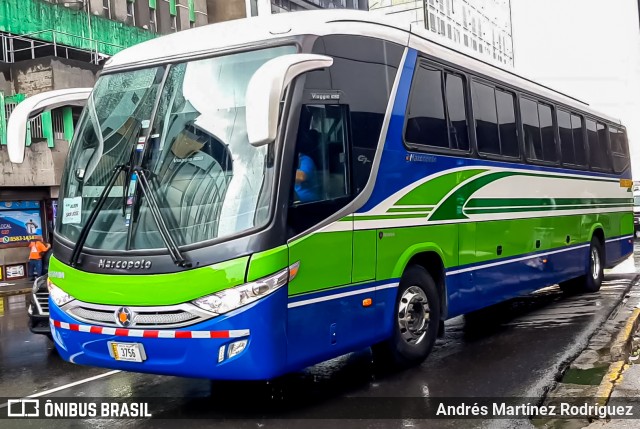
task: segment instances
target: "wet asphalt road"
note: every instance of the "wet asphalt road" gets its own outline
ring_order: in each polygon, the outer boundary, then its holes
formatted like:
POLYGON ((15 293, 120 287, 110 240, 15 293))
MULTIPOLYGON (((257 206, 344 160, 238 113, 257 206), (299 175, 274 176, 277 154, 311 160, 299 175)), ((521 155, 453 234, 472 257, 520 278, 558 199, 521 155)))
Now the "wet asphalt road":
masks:
POLYGON ((439 340, 432 354, 420 367, 392 374, 379 368, 368 349, 327 362, 286 377, 269 386, 261 383, 214 383, 202 380, 119 372, 78 366, 62 361, 47 337, 32 334, 28 331, 24 297, 13 297, 4 307, 4 313, 0 315, 0 397, 23 397, 44 392, 99 375, 106 376, 46 394, 42 397, 100 397, 155 398, 152 409, 155 418, 144 420, 57 420, 53 422, 6 420, 0 423, 0 427, 95 427, 102 428, 139 427, 143 428, 184 427, 187 423, 174 418, 200 417, 187 422, 189 427, 245 428, 301 428, 366 427, 374 428, 437 427, 527 427, 528 421, 509 422, 505 420, 489 422, 474 420, 367 420, 366 411, 358 412, 358 405, 384 404, 389 407, 400 405, 401 398, 444 397, 517 397, 540 398, 553 383, 560 370, 583 349, 591 335, 616 309, 635 274, 616 274, 607 276, 600 293, 567 297, 555 286, 468 317, 461 317, 447 321, 445 337, 439 340))

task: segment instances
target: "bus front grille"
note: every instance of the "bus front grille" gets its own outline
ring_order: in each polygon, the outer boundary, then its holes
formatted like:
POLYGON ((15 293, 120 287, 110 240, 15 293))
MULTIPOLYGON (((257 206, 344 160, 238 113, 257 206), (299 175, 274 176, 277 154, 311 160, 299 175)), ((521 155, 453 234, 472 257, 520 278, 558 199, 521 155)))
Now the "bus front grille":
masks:
MULTIPOLYGON (((190 304, 180 304, 172 306, 150 307, 127 307, 132 314, 131 323, 127 328, 150 329, 176 328, 195 324, 216 316, 202 310, 190 304)), ((86 323, 111 327, 122 327, 117 323, 116 312, 124 306, 98 305, 73 301, 62 308, 73 318, 86 323)))

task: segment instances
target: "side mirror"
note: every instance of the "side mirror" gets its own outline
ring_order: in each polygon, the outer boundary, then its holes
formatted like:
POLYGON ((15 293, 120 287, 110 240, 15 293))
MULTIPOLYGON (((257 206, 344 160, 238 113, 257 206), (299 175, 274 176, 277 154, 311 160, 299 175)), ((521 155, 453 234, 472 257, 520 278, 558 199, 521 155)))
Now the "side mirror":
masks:
POLYGON ((9 119, 7 126, 7 145, 10 162, 18 164, 24 162, 25 141, 27 124, 29 120, 45 111, 58 107, 73 105, 79 106, 83 106, 88 98, 92 90, 91 88, 76 88, 51 91, 42 93, 29 97, 15 107, 9 119))
POLYGON ((327 56, 312 54, 289 54, 272 59, 261 66, 252 77, 247 88, 246 97, 246 119, 248 139, 253 146, 261 146, 273 142, 276 138, 280 105, 284 91, 294 78, 309 71, 330 67, 333 63, 333 59, 327 56))

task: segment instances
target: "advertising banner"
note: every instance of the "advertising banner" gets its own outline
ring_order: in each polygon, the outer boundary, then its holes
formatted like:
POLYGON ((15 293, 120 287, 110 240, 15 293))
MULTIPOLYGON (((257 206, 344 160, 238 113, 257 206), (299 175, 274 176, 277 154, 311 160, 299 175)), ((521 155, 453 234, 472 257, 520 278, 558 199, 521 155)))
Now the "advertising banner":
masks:
POLYGON ((22 201, 18 202, 0 202, 0 245, 4 246, 19 245, 25 245, 29 240, 42 236, 43 228, 40 213, 40 203, 33 201, 22 201))

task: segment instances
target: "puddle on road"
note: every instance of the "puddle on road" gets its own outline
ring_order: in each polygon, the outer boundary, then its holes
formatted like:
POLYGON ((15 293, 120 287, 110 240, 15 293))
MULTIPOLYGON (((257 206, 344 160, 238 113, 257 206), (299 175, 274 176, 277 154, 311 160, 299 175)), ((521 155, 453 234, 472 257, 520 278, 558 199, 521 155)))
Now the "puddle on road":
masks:
POLYGON ((608 366, 602 366, 586 369, 569 368, 565 373, 562 379, 562 383, 582 385, 599 385, 608 370, 608 366))

